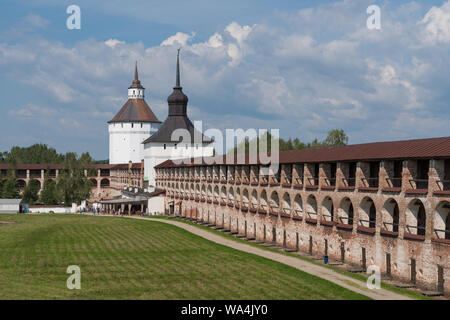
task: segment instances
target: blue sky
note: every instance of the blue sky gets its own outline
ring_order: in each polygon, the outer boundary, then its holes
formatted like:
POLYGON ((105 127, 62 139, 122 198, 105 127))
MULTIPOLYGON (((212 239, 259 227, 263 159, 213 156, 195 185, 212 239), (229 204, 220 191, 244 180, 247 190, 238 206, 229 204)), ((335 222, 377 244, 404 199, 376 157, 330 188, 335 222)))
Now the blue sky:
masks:
POLYGON ((138 60, 142 84, 146 87, 146 99, 161 121, 167 117, 167 98, 174 83, 176 48, 182 47, 182 84, 189 99, 189 114, 192 120, 203 120, 205 128, 279 128, 281 137, 298 137, 304 141, 325 137, 328 130, 335 128, 345 129, 352 143, 444 136, 449 136, 450 101, 448 69, 450 42, 450 1, 264 1, 260 0, 222 1, 123 1, 3 0, 0 15, 0 73, 1 119, 0 150, 7 150, 14 145, 26 146, 40 142, 54 147, 60 152, 73 151, 80 152, 89 151, 96 159, 106 159, 108 155, 108 136, 106 124, 126 101, 127 88, 132 81, 134 61, 138 60), (66 7, 73 4, 81 7, 82 30, 67 30, 66 25, 66 7), (367 30, 367 7, 373 3, 381 7, 381 30, 367 30))

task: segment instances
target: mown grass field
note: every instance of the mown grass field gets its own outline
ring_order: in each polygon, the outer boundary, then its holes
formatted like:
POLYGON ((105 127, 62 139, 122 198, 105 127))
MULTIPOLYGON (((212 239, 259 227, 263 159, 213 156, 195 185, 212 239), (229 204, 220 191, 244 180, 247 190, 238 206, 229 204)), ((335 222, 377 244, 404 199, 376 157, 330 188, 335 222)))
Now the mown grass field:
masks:
POLYGON ((367 299, 360 295, 329 282, 276 262, 242 252, 210 242, 181 229, 163 223, 119 218, 70 215, 0 215, 0 221, 10 221, 15 223, 0 225, 0 299, 367 299), (81 269, 81 290, 69 290, 66 286, 67 275, 66 270, 69 265, 78 265, 81 269))

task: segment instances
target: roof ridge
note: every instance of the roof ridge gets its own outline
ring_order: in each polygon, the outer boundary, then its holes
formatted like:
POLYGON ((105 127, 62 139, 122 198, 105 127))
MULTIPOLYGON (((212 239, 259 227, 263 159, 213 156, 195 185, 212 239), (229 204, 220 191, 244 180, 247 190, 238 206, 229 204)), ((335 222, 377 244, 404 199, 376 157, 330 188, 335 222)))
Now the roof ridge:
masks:
MULTIPOLYGON (((393 141, 376 142, 361 144, 312 148, 308 148, 296 150, 279 151, 279 163, 307 163, 328 162, 363 161, 390 159, 401 159, 442 158, 450 158, 450 137, 431 138, 416 139, 393 141), (440 143, 430 143, 436 141, 440 143)), ((189 163, 192 165, 204 165, 207 158, 209 163, 214 163, 226 165, 227 154, 213 157, 200 157, 180 160, 181 163, 189 163), (221 159, 221 163, 216 162, 221 159)), ((239 165, 260 164, 259 159, 259 154, 256 154, 257 158, 257 163, 248 163, 254 154, 244 153, 245 163, 237 163, 237 154, 233 155, 234 162, 229 165, 239 165)), ((170 166, 170 162, 164 162, 161 166, 170 166)))

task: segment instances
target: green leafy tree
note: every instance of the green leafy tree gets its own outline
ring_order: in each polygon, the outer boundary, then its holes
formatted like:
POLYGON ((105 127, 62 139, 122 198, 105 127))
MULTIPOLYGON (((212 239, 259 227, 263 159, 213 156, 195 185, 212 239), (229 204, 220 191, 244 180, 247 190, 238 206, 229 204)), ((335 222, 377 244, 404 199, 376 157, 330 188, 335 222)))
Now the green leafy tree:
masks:
POLYGON ((56 183, 54 180, 50 179, 46 179, 44 182, 43 188, 40 195, 40 202, 43 204, 52 205, 59 204, 60 202, 60 197, 58 193, 56 183))
POLYGON ((39 195, 38 194, 40 189, 40 185, 38 181, 36 180, 31 180, 25 188, 22 197, 25 203, 31 204, 35 204, 38 200, 39 199, 39 195))
POLYGON ((47 169, 44 178, 43 188, 42 189, 40 195, 40 200, 39 198, 40 203, 50 205, 55 205, 60 203, 60 196, 59 196, 55 180, 49 178, 49 173, 50 171, 48 167, 47 169))
MULTIPOLYGON (((36 198, 39 190, 33 183, 25 187, 23 195, 27 202, 32 203, 40 202, 46 204, 59 204, 63 202, 69 205, 74 202, 78 203, 90 197, 92 184, 85 175, 85 168, 90 175, 96 175, 96 171, 91 165, 96 162, 92 158, 88 152, 84 153, 79 157, 75 152, 68 152, 65 154, 58 154, 55 149, 51 148, 44 144, 35 144, 29 147, 14 147, 8 152, 4 152, 0 153, 0 163, 8 163, 15 167, 16 164, 63 164, 64 168, 56 182, 51 180, 46 175, 40 197, 36 198)), ((0 185, 0 193, 2 197, 15 198, 19 197, 18 187, 16 178, 11 176, 15 173, 15 168, 8 175, 8 179, 0 185)))
MULTIPOLYGON (((63 164, 66 160, 73 161, 80 160, 89 162, 93 163, 94 161, 88 153, 83 153, 79 159, 77 157, 77 153, 69 152, 65 154, 60 154, 53 148, 48 147, 46 144, 35 144, 28 147, 20 147, 16 146, 11 148, 10 152, 0 152, 0 163, 6 163, 11 164, 15 163, 20 164, 63 164)), ((103 163, 106 161, 104 159, 103 161, 99 161, 99 163, 103 163)))
POLYGON ((19 198, 19 191, 17 181, 15 175, 15 168, 12 168, 8 170, 7 180, 3 183, 2 188, 2 198, 9 199, 15 199, 19 198))
MULTIPOLYGON (((278 142, 280 151, 295 150, 299 150, 307 148, 314 148, 328 146, 340 146, 348 144, 348 137, 342 129, 335 129, 329 131, 327 137, 323 141, 319 141, 317 138, 312 141, 307 143, 301 142, 299 138, 290 138, 286 140, 279 138, 278 142)), ((247 138, 235 147, 229 150, 229 153, 238 153, 243 152, 240 150, 245 150, 245 153, 249 153, 250 145, 256 141, 257 145, 257 152, 266 152, 271 150, 271 141, 272 141, 270 133, 266 131, 266 133, 254 139, 250 142, 248 138, 247 138), (260 150, 260 141, 263 148, 263 150, 260 150)))
POLYGON ((57 185, 58 192, 60 196, 60 200, 64 202, 65 205, 70 205, 74 203, 80 204, 82 200, 88 199, 91 195, 92 183, 85 175, 84 169, 86 165, 85 163, 81 163, 74 158, 68 157, 65 162, 65 170, 62 170, 58 178, 57 185))
POLYGON ((45 163, 60 163, 64 161, 64 156, 57 153, 55 149, 51 148, 44 144, 35 144, 29 147, 15 147, 11 148, 10 152, 5 152, 1 158, 2 162, 7 163, 19 163, 23 164, 34 163, 38 164, 45 163))
POLYGON ((321 143, 325 146, 340 146, 347 145, 348 141, 348 137, 342 129, 336 129, 332 130, 329 130, 327 138, 321 143))

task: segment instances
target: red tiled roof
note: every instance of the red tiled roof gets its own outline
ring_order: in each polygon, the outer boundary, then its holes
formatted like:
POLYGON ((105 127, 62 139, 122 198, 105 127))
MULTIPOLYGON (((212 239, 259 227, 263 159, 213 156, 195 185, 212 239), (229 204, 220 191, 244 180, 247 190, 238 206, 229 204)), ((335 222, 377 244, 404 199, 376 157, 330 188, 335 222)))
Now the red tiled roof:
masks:
MULTIPOLYGON (((366 161, 375 160, 392 159, 450 158, 450 137, 444 137, 440 138, 420 139, 402 141, 380 142, 334 147, 311 148, 299 150, 283 151, 280 152, 279 159, 281 164, 298 163, 330 162, 357 161, 366 161)), ((243 161, 238 161, 236 154, 233 161, 227 161, 227 156, 221 156, 205 158, 190 159, 182 161, 183 165, 176 165, 170 159, 154 167, 159 168, 182 166, 190 166, 210 164, 261 164, 259 157, 256 161, 249 159, 248 153, 243 161)))
MULTIPOLYGON (((17 170, 39 170, 44 169, 42 170, 49 169, 59 169, 63 168, 63 164, 18 164, 15 166, 17 170)), ((7 164, 0 164, 0 170, 5 170, 9 169, 11 165, 7 164)))
POLYGON ((152 111, 144 99, 128 99, 128 100, 119 111, 112 120, 107 123, 122 122, 152 122, 161 123, 156 116, 152 111))
MULTIPOLYGON (((59 169, 63 169, 66 167, 62 164, 18 164, 15 166, 17 170, 44 170, 51 169, 49 170, 59 169)), ((86 168, 103 169, 115 170, 124 169, 128 169, 128 163, 123 164, 90 164, 86 166, 86 168)), ((7 170, 12 166, 9 164, 0 164, 0 170, 7 170)), ((133 163, 132 166, 133 169, 139 169, 142 167, 142 163, 133 163)))
MULTIPOLYGON (((126 164, 122 164, 110 165, 112 166, 111 169, 114 170, 124 170, 128 169, 129 165, 128 163, 124 163, 126 164)), ((133 163, 132 165, 132 169, 141 169, 142 167, 142 163, 133 163)))

